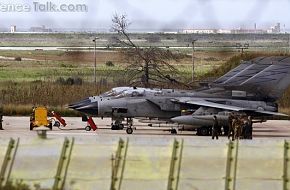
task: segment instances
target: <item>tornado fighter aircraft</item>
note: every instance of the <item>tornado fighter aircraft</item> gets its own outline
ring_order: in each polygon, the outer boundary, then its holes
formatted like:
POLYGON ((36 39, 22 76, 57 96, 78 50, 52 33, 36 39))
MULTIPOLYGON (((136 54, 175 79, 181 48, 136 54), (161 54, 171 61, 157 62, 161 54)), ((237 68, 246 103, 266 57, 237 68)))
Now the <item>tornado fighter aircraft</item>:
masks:
POLYGON ((280 56, 273 56, 271 57, 260 57, 247 61, 242 62, 239 66, 235 68, 216 80, 196 90, 158 89, 153 89, 133 87, 118 87, 98 96, 93 96, 79 102, 69 105, 69 107, 88 115, 100 117, 108 117, 112 118, 112 129, 124 129, 124 124, 122 121, 126 120, 126 130, 129 135, 133 132, 133 118, 142 117, 152 119, 156 118, 160 120, 173 122, 196 129, 198 135, 209 135, 213 120, 213 115, 216 115, 220 124, 226 127, 228 124, 228 117, 229 113, 233 112, 250 116, 257 121, 264 122, 269 119, 287 117, 287 115, 278 112, 278 106, 276 102, 279 99, 290 84, 290 57, 280 56), (183 113, 191 113, 187 115, 183 113))

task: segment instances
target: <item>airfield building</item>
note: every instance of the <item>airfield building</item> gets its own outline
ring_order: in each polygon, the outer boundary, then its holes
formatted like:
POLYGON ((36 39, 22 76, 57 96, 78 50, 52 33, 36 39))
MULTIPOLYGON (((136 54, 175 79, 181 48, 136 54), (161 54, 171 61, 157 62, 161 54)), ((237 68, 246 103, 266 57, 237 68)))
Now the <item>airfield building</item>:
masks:
POLYGON ((16 31, 16 26, 14 25, 10 27, 10 31, 11 33, 15 33, 16 31))

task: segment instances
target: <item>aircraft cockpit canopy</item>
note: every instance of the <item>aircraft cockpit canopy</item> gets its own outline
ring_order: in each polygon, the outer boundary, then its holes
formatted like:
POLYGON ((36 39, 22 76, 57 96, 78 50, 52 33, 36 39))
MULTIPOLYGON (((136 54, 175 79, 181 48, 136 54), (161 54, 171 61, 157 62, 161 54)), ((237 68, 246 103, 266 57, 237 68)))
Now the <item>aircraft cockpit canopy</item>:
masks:
POLYGON ((100 95, 100 96, 105 97, 114 97, 118 96, 124 92, 125 91, 131 88, 129 87, 116 87, 118 88, 113 88, 113 89, 100 95))
POLYGON ((153 89, 140 88, 134 87, 116 87, 118 88, 114 88, 111 90, 102 94, 101 96, 104 97, 120 98, 125 97, 140 97, 145 96, 146 93, 150 94, 159 94, 163 93, 159 90, 153 89))
POLYGON ((139 89, 129 89, 131 90, 126 90, 119 94, 120 95, 115 96, 115 98, 130 97, 141 97, 145 95, 145 90, 139 89))

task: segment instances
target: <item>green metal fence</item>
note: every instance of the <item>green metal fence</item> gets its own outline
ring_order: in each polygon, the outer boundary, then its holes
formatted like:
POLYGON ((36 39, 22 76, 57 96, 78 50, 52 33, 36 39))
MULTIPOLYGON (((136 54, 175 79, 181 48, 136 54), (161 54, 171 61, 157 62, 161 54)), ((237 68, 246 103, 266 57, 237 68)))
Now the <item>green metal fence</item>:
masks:
POLYGON ((0 139, 0 162, 1 166, 0 177, 0 184, 3 188, 8 181, 22 180, 33 188, 36 183, 43 189, 109 189, 113 190, 130 189, 178 190, 210 189, 237 190, 268 190, 278 189, 285 190, 290 189, 289 142, 282 140, 270 140, 237 141, 233 142, 223 139, 219 141, 199 140, 192 138, 166 138, 136 137, 125 139, 107 136, 108 137, 84 138, 52 138, 42 139, 38 138, 30 139, 0 139))

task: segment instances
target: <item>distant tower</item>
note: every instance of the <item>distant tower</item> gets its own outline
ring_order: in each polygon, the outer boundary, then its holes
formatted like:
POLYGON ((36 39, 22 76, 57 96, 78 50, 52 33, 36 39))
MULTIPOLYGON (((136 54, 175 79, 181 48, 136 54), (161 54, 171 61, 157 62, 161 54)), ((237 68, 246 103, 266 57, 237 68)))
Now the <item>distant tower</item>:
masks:
POLYGON ((280 23, 276 23, 276 26, 275 27, 276 33, 280 33, 281 32, 281 28, 280 23))
POLYGON ((10 27, 10 31, 11 33, 15 33, 16 31, 16 26, 14 25, 10 27))

